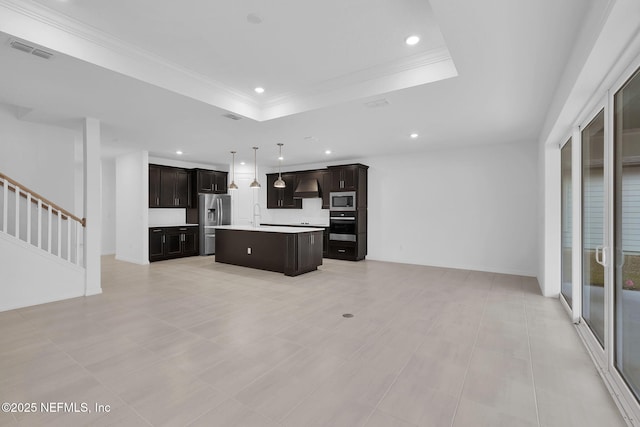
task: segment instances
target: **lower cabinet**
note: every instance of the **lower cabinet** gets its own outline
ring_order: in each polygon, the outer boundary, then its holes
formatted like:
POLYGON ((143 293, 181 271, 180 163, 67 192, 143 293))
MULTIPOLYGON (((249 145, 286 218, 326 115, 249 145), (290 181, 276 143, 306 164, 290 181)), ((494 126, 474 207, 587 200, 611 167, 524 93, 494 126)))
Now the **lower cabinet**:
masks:
POLYGON ((198 255, 199 251, 198 240, 198 227, 157 227, 149 229, 149 262, 198 255))
POLYGON ((328 258, 345 260, 356 261, 365 259, 367 252, 367 233, 357 233, 356 242, 328 240, 327 247, 328 251, 325 257, 328 258))
POLYGON ((309 271, 315 269, 318 265, 322 265, 322 247, 323 241, 322 232, 312 232, 308 233, 301 233, 297 235, 297 270, 302 271, 309 271))

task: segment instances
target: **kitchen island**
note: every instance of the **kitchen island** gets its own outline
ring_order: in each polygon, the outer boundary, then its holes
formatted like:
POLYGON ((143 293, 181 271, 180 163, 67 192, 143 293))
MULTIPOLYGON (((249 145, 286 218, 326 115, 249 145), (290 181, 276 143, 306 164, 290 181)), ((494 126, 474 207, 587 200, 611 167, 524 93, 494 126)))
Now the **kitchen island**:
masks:
POLYGON ((283 273, 288 276, 295 276, 315 270, 322 264, 323 229, 307 227, 265 226, 256 227, 248 226, 217 226, 216 231, 216 246, 215 261, 217 262, 283 273))

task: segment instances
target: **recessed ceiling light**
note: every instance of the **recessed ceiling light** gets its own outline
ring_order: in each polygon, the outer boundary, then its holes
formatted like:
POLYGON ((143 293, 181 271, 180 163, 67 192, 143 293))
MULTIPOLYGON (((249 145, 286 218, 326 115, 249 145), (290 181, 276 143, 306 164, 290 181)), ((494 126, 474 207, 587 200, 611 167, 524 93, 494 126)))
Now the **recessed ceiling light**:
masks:
POLYGON ((279 156, 278 159, 279 160, 283 160, 283 156, 279 156))
POLYGON ((326 154, 328 155, 332 153, 331 150, 326 150, 325 153, 326 154))
POLYGON ((416 35, 411 35, 405 39, 406 44, 411 46, 415 45, 420 41, 420 37, 416 35))
POLYGON ((178 150, 176 152, 177 155, 181 155, 184 153, 182 151, 178 150))
POLYGON ((418 138, 419 135, 416 133, 412 133, 410 136, 410 138, 414 139, 418 138))
POLYGON ((243 165, 247 164, 243 161, 239 163, 242 165, 243 165))
POLYGON ((260 94, 264 93, 265 89, 261 87, 257 87, 253 90, 257 93, 260 94))

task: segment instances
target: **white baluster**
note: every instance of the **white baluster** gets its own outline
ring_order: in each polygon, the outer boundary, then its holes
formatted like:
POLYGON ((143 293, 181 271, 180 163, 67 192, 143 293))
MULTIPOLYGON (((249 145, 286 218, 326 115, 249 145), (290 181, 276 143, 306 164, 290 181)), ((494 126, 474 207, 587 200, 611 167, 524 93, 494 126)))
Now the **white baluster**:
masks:
POLYGON ((47 205, 48 211, 48 241, 47 239, 48 247, 48 252, 52 254, 52 210, 51 206, 47 205))
POLYGON ((17 186, 15 186, 15 237, 19 239, 20 237, 20 229, 19 227, 20 223, 19 218, 20 192, 20 188, 17 186))
POLYGON ((67 261, 71 262, 71 226, 72 222, 70 217, 68 217, 67 220, 67 261))
POLYGON ((80 231, 79 233, 80 228, 81 228, 79 223, 75 221, 75 237, 76 241, 75 244, 76 260, 76 264, 80 266, 80 249, 79 251, 80 245, 80 235, 79 237, 80 231))
POLYGON ((8 194, 9 190, 8 185, 9 185, 7 180, 3 178, 3 229, 2 227, 3 232, 7 233, 8 231, 7 219, 8 217, 8 194))
POLYGON ((37 245, 40 250, 42 247, 42 202, 39 198, 37 204, 37 245))
POLYGON ((32 197, 30 193, 28 193, 27 196, 27 235, 26 240, 30 245, 31 243, 31 219, 32 221, 31 211, 32 197))
POLYGON ((61 237, 62 232, 61 228, 62 224, 62 214, 59 210, 57 213, 57 256, 61 258, 62 256, 61 251, 62 235, 61 237))

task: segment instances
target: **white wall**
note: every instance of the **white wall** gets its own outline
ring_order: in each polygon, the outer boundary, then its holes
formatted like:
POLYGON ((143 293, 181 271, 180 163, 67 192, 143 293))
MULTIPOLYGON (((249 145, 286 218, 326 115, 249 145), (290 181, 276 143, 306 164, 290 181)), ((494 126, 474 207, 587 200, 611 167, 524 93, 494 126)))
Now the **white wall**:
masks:
POLYGON ((115 205, 116 219, 115 223, 116 239, 116 259, 139 264, 148 264, 148 154, 145 150, 117 156, 115 164, 116 201, 115 205))
POLYGON ((82 210, 78 211, 74 200, 75 188, 75 144, 80 135, 79 131, 76 132, 66 129, 18 120, 11 107, 0 103, 0 144, 1 148, 0 163, 0 171, 64 208, 82 218, 82 210))
POLYGON ((101 255, 106 255, 115 254, 116 250, 116 235, 115 231, 116 217, 116 211, 115 207, 116 201, 116 193, 115 182, 116 170, 115 159, 110 158, 102 160, 102 248, 101 255))
POLYGON ((368 258, 389 261, 533 276, 537 270, 537 148, 534 143, 526 144, 508 144, 427 152, 419 154, 362 159, 362 163, 369 165, 368 258))

